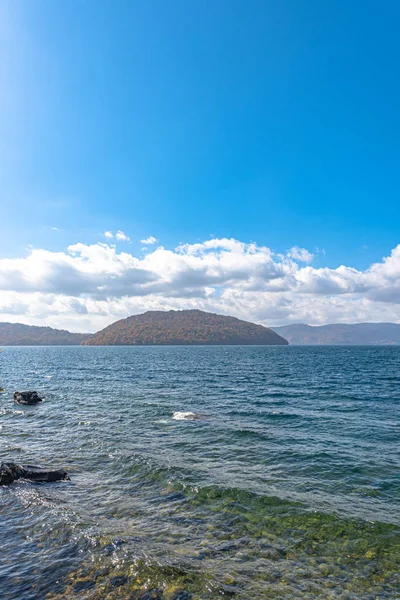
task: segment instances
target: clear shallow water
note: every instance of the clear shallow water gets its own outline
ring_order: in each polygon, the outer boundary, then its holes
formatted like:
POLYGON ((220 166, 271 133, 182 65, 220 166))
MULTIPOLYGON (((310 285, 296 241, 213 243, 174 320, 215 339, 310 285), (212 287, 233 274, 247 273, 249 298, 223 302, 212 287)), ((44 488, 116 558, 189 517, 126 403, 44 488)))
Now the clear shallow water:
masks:
POLYGON ((0 398, 0 444, 2 460, 67 467, 73 481, 38 485, 20 482, 0 490, 0 597, 5 599, 80 598, 116 598, 181 600, 211 598, 332 598, 351 599, 400 598, 400 347, 63 347, 7 348, 0 356, 0 378, 6 391, 0 398), (17 389, 35 389, 47 397, 37 408, 14 405, 11 393, 17 389), (195 413, 187 420, 177 413, 195 413))

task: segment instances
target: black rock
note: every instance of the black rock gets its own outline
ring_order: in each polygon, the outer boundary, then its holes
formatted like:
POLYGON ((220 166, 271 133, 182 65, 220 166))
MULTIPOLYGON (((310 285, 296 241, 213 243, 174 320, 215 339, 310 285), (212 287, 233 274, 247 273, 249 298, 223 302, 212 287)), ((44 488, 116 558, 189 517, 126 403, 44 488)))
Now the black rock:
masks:
POLYGON ((67 472, 63 469, 53 470, 49 470, 29 465, 21 465, 14 463, 1 463, 0 468, 0 485, 7 485, 19 479, 25 479, 37 482, 51 482, 63 480, 69 480, 70 478, 67 472))
POLYGON ((36 391, 22 391, 18 392, 14 392, 14 399, 16 403, 27 405, 33 405, 43 401, 43 399, 38 395, 36 391))
POLYGON ((128 581, 128 577, 126 576, 115 576, 110 579, 110 583, 112 587, 116 588, 126 584, 128 581))

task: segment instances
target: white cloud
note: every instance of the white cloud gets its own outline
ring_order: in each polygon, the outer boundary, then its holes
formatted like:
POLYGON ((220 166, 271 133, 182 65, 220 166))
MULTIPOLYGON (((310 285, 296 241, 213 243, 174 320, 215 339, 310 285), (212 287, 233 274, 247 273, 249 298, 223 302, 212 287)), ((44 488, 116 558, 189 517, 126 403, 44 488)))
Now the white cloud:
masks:
POLYGON ((120 230, 119 229, 115 235, 115 236, 118 241, 122 241, 129 242, 130 240, 130 238, 122 231, 120 230))
POLYGON ((156 243, 157 243, 158 240, 154 237, 153 236, 149 236, 148 238, 140 240, 141 244, 148 245, 152 245, 156 243))
POLYGON ((276 254, 270 248, 253 243, 247 244, 234 239, 223 238, 192 244, 182 244, 172 251, 161 246, 139 257, 127 252, 120 252, 107 242, 88 245, 80 243, 69 246, 65 252, 53 252, 41 249, 30 249, 27 258, 0 258, 0 321, 18 321, 63 327, 75 330, 95 330, 127 315, 151 309, 198 308, 236 316, 269 325, 275 325, 302 321, 314 324, 331 322, 400 321, 400 245, 393 249, 389 256, 361 271, 349 266, 316 268, 299 264, 310 261, 313 254, 296 246, 284 254, 276 254))
POLYGON ((314 255, 307 250, 306 249, 295 246, 288 251, 287 254, 290 258, 292 258, 297 261, 302 262, 310 263, 314 259, 314 255))
POLYGON ((108 230, 103 234, 106 239, 110 240, 115 238, 118 241, 129 242, 130 238, 121 230, 119 230, 114 234, 112 231, 108 230))
POLYGON ((54 226, 50 228, 55 231, 59 231, 61 230, 57 227, 54 226))

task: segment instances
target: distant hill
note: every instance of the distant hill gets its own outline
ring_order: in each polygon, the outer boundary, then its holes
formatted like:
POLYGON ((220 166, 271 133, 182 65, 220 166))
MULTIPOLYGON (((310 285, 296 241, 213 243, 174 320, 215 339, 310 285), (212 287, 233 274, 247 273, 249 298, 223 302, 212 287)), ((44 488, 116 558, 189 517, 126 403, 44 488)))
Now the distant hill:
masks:
POLYGON ((132 316, 118 321, 83 341, 83 345, 228 345, 241 344, 252 345, 285 345, 289 343, 279 335, 270 329, 228 316, 223 316, 198 310, 172 311, 150 311, 143 314, 132 316))
POLYGON ((333 324, 322 326, 311 326, 304 324, 298 324, 279 327, 273 327, 274 331, 288 340, 290 344, 297 345, 395 345, 400 344, 400 324, 388 323, 362 323, 358 324, 333 324))
POLYGON ((71 333, 65 330, 59 330, 48 327, 30 326, 22 324, 6 323, 0 323, 0 346, 17 346, 40 345, 79 345, 89 334, 85 334, 71 333))

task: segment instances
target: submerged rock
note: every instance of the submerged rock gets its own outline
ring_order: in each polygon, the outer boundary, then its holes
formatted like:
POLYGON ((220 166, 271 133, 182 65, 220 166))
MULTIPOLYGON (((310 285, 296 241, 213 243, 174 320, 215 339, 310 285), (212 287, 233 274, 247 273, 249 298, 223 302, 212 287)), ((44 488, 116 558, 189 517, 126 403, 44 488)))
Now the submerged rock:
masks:
POLYGON ((21 392, 16 391, 15 393, 14 391, 14 399, 16 403, 27 405, 33 405, 43 401, 43 398, 42 398, 38 395, 36 391, 19 391, 21 392))
POLYGON ((50 470, 40 468, 35 466, 27 465, 21 465, 14 463, 1 463, 0 468, 0 485, 8 485, 19 479, 25 479, 37 482, 51 482, 63 480, 71 480, 68 474, 64 469, 50 470))

